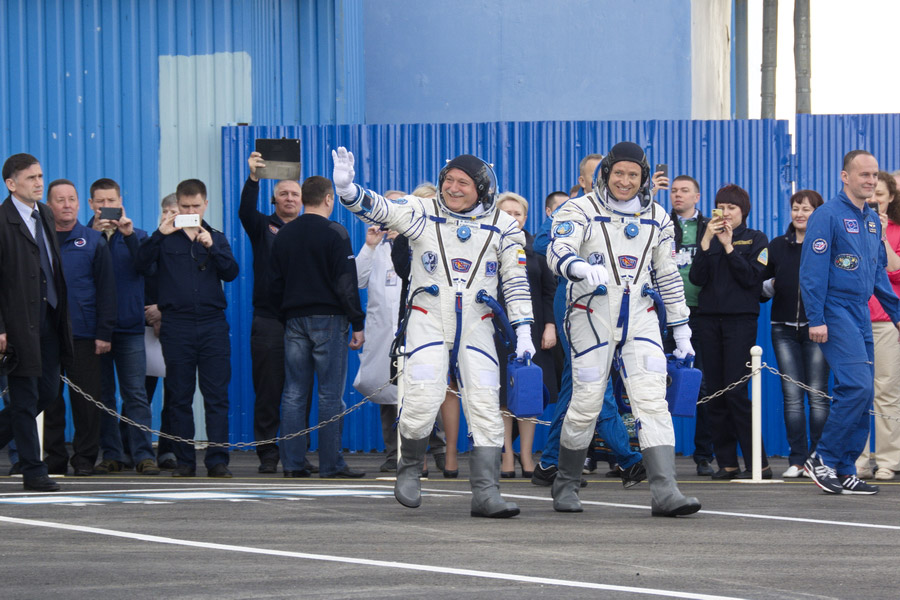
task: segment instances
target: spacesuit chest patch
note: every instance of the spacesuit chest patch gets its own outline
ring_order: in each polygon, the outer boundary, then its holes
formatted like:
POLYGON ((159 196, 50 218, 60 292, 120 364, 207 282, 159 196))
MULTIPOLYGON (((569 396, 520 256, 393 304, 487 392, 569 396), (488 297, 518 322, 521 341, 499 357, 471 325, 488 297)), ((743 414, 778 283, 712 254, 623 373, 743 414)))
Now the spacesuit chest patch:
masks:
POLYGON ((399 205, 404 205, 408 203, 408 199, 405 197, 402 197, 390 200, 393 203, 399 205))
POLYGON ((637 265, 638 261, 637 257, 628 255, 619 255, 618 258, 618 262, 621 268, 626 269, 635 269, 637 265))
POLYGON ((839 254, 834 261, 835 266, 841 269, 851 271, 857 270, 859 265, 859 257, 851 254, 839 254))
POLYGON ((489 277, 493 277, 497 275, 498 262, 494 261, 486 261, 485 266, 485 276, 489 277))
POLYGON ((452 258, 451 263, 452 269, 457 272, 463 273, 467 273, 471 267, 472 262, 468 260, 460 258, 452 258))
POLYGON ((818 238, 812 242, 812 249, 814 253, 818 254, 822 254, 828 249, 828 245, 827 241, 821 238, 818 238))
POLYGON ((874 221, 866 221, 869 233, 873 234, 877 234, 877 229, 876 225, 874 221))
POLYGON ((574 230, 574 225, 568 221, 557 224, 553 231, 555 237, 567 237, 573 234, 574 230))
POLYGON ((860 231, 859 222, 855 219, 843 219, 845 230, 849 233, 854 234, 858 234, 860 231))
POLYGON ((437 255, 431 251, 427 251, 422 254, 421 258, 423 265, 425 269, 428 273, 432 273, 436 270, 437 264, 437 255))
POLYGON ((603 253, 599 252, 593 252, 587 257, 587 261, 589 265, 603 265, 605 262, 605 258, 603 253))

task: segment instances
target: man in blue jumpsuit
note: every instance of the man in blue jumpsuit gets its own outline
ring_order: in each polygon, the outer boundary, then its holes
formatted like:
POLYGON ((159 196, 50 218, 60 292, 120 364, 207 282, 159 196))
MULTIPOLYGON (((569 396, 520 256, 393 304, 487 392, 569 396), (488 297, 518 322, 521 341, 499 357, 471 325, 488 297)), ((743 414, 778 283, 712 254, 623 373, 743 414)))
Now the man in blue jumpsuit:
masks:
POLYGON ((879 488, 859 480, 856 475, 855 461, 862 451, 869 434, 870 411, 874 397, 874 351, 872 330, 867 303, 873 292, 896 326, 900 327, 900 301, 894 293, 886 273, 886 254, 882 241, 883 234, 877 212, 869 207, 865 201, 873 197, 877 181, 878 163, 874 156, 864 150, 853 150, 844 157, 841 179, 844 185, 841 193, 814 212, 810 219, 801 257, 800 282, 802 297, 809 321, 809 338, 819 344, 834 374, 833 405, 816 450, 805 463, 805 471, 821 489, 828 493, 875 494, 879 488))

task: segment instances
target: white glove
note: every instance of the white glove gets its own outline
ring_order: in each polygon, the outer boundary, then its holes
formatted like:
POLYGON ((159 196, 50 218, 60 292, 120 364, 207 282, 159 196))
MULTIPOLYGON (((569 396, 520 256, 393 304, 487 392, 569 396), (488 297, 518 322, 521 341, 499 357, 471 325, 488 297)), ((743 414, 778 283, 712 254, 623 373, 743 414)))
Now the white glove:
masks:
POLYGON ((536 351, 532 341, 531 330, 531 324, 521 324, 516 327, 516 334, 517 338, 516 349, 516 357, 519 359, 523 359, 526 352, 532 357, 534 357, 536 351))
POLYGON ((673 327, 673 337, 676 344, 676 348, 673 353, 674 356, 679 359, 683 359, 689 355, 696 355, 691 343, 691 337, 692 333, 688 324, 684 324, 673 327))
POLYGON ((572 263, 568 269, 571 275, 587 281, 591 286, 607 285, 609 280, 609 275, 605 266, 600 264, 596 265, 591 265, 581 259, 572 263))
POLYGON ((356 189, 353 182, 355 174, 354 169, 354 155, 342 146, 336 150, 332 150, 332 155, 334 164, 332 180, 339 197, 351 198, 356 196, 356 189))

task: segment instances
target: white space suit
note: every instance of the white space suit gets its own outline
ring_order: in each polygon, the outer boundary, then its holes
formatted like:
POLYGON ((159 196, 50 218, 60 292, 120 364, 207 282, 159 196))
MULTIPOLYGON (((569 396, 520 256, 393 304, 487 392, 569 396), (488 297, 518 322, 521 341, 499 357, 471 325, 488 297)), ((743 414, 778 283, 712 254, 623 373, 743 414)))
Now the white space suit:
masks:
POLYGON ((341 196, 341 202, 365 222, 395 230, 409 239, 412 254, 410 290, 434 284, 439 288, 436 297, 423 292, 416 296, 407 329, 406 347, 407 359, 403 373, 405 393, 399 424, 401 435, 411 440, 428 437, 445 394, 450 357, 457 331, 458 318, 461 324, 458 353, 459 383, 463 408, 475 446, 501 447, 503 442, 503 424, 499 410, 499 387, 500 367, 494 347, 491 312, 486 304, 476 302, 476 296, 481 289, 496 298, 500 278, 512 326, 532 322, 530 294, 525 270, 524 235, 513 218, 491 205, 475 217, 467 217, 449 212, 436 200, 408 196, 392 201, 356 185, 356 197, 341 196))
POLYGON ((562 428, 561 445, 573 449, 587 447, 593 432, 617 346, 620 350, 620 370, 636 420, 642 449, 659 445, 675 446, 674 432, 666 401, 666 358, 663 351, 658 318, 652 297, 641 293, 646 285, 659 291, 664 303, 668 327, 687 323, 689 316, 683 293, 683 285, 675 260, 674 228, 665 210, 653 201, 643 202, 639 212, 630 214, 619 213, 611 208, 605 190, 567 201, 554 217, 551 241, 547 256, 550 267, 561 276, 573 279, 569 269, 577 261, 605 265, 609 275, 606 295, 590 295, 596 288, 585 280, 569 282, 567 289, 568 323, 572 357, 573 396, 562 428))
POLYGON ((390 379, 390 365, 389 352, 392 340, 397 329, 401 290, 400 279, 394 269, 391 259, 391 245, 386 239, 374 247, 364 245, 355 258, 359 289, 367 288, 368 297, 366 309, 365 334, 365 343, 359 356, 360 364, 353 386, 363 396, 374 394, 369 398, 374 404, 397 405, 397 386, 393 383, 374 393, 390 379))

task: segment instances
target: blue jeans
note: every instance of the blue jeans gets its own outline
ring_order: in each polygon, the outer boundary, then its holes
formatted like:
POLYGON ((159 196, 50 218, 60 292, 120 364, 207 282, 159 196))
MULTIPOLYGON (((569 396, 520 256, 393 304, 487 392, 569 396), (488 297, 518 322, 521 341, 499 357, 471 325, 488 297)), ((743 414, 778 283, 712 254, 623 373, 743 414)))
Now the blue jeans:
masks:
MULTIPOLYGON (((152 419, 150 404, 147 397, 145 385, 146 367, 146 359, 143 333, 113 333, 110 352, 101 356, 102 400, 107 407, 117 409, 116 384, 117 378, 122 401, 121 414, 136 422, 149 427, 152 419)), ((103 412, 101 416, 100 443, 103 459, 110 460, 124 461, 126 450, 123 446, 118 419, 103 412)), ((128 438, 129 445, 128 452, 136 464, 142 460, 154 458, 150 433, 131 427, 128 438)))
MULTIPOLYGON (((565 315, 565 280, 560 280, 554 300, 554 313, 558 334, 564 354, 564 363, 559 394, 547 441, 541 453, 540 464, 545 467, 558 464, 561 428, 572 394, 571 359, 564 323, 565 315)), ((618 412, 618 408, 613 395, 612 387, 608 382, 596 429, 600 436, 605 440, 616 457, 618 465, 626 469, 640 461, 642 457, 641 453, 632 451, 627 430, 618 412)))
MULTIPOLYGON (((818 344, 809 340, 809 326, 797 327, 774 323, 771 327, 772 342, 779 370, 794 379, 823 392, 827 393, 829 367, 818 344)), ((784 416, 790 451, 790 465, 803 465, 808 455, 815 450, 828 417, 830 409, 830 401, 826 398, 809 393, 809 436, 807 440, 807 427, 804 403, 804 390, 795 384, 782 380, 782 388, 784 400, 784 416)))
MULTIPOLYGON (((343 410, 343 395, 347 371, 349 323, 345 315, 321 315, 292 318, 287 321, 285 331, 285 383, 281 406, 281 434, 286 435, 307 428, 306 409, 311 399, 310 393, 314 376, 318 384, 318 417, 320 422, 330 419, 343 410)), ((346 468, 341 451, 341 423, 335 422, 320 429, 318 436, 320 477, 327 478, 346 468)), ((304 435, 284 441, 280 446, 283 469, 287 471, 303 470, 308 437, 304 435)))

